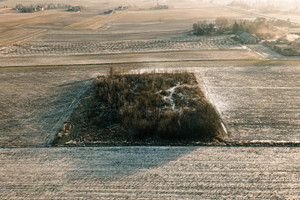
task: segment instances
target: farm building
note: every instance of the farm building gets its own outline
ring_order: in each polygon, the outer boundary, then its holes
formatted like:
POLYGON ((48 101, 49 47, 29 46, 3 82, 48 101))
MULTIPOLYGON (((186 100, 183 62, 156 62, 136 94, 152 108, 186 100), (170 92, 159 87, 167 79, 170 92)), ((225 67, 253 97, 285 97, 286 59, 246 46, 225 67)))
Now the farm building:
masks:
POLYGON ((113 14, 114 12, 114 10, 107 10, 106 12, 105 10, 103 14, 106 15, 113 14))
POLYGON ((254 36, 246 32, 243 32, 238 35, 238 36, 240 40, 244 43, 252 44, 256 44, 257 42, 257 38, 254 36))
POLYGON ((127 10, 128 8, 128 6, 119 6, 114 10, 127 10))

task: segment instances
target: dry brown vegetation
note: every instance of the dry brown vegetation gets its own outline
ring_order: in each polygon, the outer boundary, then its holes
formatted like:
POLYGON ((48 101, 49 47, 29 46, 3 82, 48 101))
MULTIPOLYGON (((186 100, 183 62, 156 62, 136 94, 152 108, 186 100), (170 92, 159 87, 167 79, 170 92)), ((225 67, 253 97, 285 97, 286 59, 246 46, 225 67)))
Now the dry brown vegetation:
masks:
POLYGON ((141 74, 114 75, 111 72, 111 75, 98 77, 95 81, 94 86, 90 89, 57 136, 53 145, 87 145, 97 143, 98 145, 105 144, 111 145, 154 144, 167 144, 181 142, 185 144, 194 141, 215 141, 220 138, 220 123, 219 118, 212 105, 207 101, 199 88, 196 84, 196 79, 192 73, 171 73, 163 74, 159 73, 141 74))

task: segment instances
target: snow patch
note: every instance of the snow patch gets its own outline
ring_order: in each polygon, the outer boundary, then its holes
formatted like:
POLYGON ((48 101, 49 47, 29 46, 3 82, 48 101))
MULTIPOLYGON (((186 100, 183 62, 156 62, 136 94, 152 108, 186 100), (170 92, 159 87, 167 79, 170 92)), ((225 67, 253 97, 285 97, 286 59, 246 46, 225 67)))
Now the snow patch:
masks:
POLYGON ((172 110, 175 110, 175 104, 173 98, 174 97, 172 97, 175 92, 176 88, 180 86, 180 82, 178 82, 177 85, 171 88, 170 88, 167 90, 166 91, 170 92, 169 96, 163 96, 163 100, 170 103, 172 107, 172 110))

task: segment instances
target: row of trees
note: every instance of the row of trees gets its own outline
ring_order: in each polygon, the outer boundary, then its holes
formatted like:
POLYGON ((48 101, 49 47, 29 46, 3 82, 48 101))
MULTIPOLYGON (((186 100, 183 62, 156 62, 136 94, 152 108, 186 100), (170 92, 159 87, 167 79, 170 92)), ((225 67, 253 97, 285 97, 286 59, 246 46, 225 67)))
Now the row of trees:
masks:
POLYGON ((158 10, 165 9, 169 9, 169 6, 167 5, 163 5, 157 4, 157 5, 149 9, 154 10, 158 10))
POLYGON ((232 27, 232 32, 234 33, 243 32, 247 32, 251 34, 254 34, 262 39, 271 39, 275 37, 276 36, 280 36, 284 33, 277 27, 283 27, 290 26, 291 24, 288 19, 287 21, 281 20, 268 20, 264 18, 257 18, 253 21, 249 21, 245 20, 237 22, 234 23, 232 27))
POLYGON ((207 21, 200 21, 196 23, 193 24, 193 33, 196 35, 206 35, 217 34, 221 34, 230 31, 230 20, 224 17, 220 17, 216 19, 214 23, 212 22, 208 23, 207 21))
POLYGON ((201 21, 193 24, 193 33, 196 35, 203 35, 226 34, 235 34, 241 32, 247 32, 253 34, 272 34, 270 35, 278 34, 279 30, 275 27, 278 26, 290 26, 291 24, 288 19, 287 21, 281 20, 268 20, 264 18, 258 18, 253 21, 244 20, 234 21, 224 17, 219 17, 213 22, 208 23, 207 21, 201 21))
POLYGON ((67 9, 69 11, 80 11, 84 8, 81 6, 73 6, 66 4, 54 4, 50 3, 52 4, 41 4, 25 6, 21 4, 15 5, 17 6, 13 9, 20 11, 18 12, 27 13, 31 13, 45 10, 54 9, 67 9))

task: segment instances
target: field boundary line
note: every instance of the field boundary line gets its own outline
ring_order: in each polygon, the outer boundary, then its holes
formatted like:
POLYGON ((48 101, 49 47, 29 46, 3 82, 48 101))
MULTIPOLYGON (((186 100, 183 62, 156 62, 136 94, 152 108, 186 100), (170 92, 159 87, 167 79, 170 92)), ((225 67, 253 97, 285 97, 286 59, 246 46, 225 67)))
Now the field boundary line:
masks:
POLYGON ((251 50, 253 53, 259 57, 260 57, 264 60, 271 60, 267 58, 260 53, 254 50, 251 50))
MULTIPOLYGON (((238 59, 234 60, 228 59, 218 59, 214 60, 208 59, 200 59, 198 60, 175 60, 155 61, 147 61, 121 62, 108 62, 102 63, 82 64, 69 64, 51 65, 47 64, 43 65, 33 65, 17 66, 19 65, 13 66, 0 66, 0 69, 11 68, 36 68, 40 67, 44 68, 57 67, 73 67, 92 66, 96 66, 115 65, 119 65, 138 64, 149 64, 154 63, 152 64, 159 63, 178 63, 183 62, 181 63, 196 62, 234 62, 245 62, 249 61, 256 62, 265 62, 268 60, 263 60, 243 59, 238 59)), ((292 60, 295 61, 299 61, 299 66, 300 64, 300 60, 292 60)), ((278 61, 287 61, 285 60, 275 60, 278 61)))
POLYGON ((220 112, 216 106, 215 102, 214 102, 213 98, 211 98, 209 90, 205 83, 201 74, 199 73, 201 72, 194 72, 197 82, 197 84, 200 89, 204 94, 208 102, 210 102, 214 108, 217 114, 218 115, 221 122, 222 130, 223 128, 222 133, 223 139, 224 141, 228 141, 229 137, 229 134, 228 129, 220 113, 220 112))
MULTIPOLYGON (((295 67, 299 67, 300 65, 300 60, 264 60, 242 59, 221 59, 211 60, 207 59, 199 60, 201 59, 197 60, 179 60, 157 61, 143 61, 137 62, 139 61, 131 62, 117 62, 101 63, 79 64, 67 64, 51 65, 47 64, 43 65, 17 65, 13 66, 6 65, 0 66, 0 72, 1 74, 1 69, 29 69, 31 68, 36 69, 40 68, 44 70, 47 69, 60 69, 60 70, 65 68, 68 69, 76 69, 79 67, 83 67, 87 68, 94 67, 108 68, 112 65, 119 65, 120 67, 124 67, 121 65, 126 65, 133 64, 131 65, 146 64, 169 63, 200 63, 205 62, 212 63, 216 63, 215 66, 218 67, 218 65, 222 66, 225 64, 222 62, 228 62, 231 64, 236 64, 241 67, 254 66, 258 63, 259 64, 267 65, 274 64, 282 64, 280 63, 285 62, 289 65, 293 65, 295 67), (244 64, 240 64, 241 61, 244 64)), ((204 66, 200 66, 198 67, 202 67, 204 66)))
POLYGON ((45 147, 49 147, 54 139, 54 138, 64 123, 69 117, 76 107, 77 105, 80 101, 82 96, 86 93, 89 88, 89 87, 94 79, 93 78, 88 80, 87 80, 82 87, 82 89, 81 90, 77 92, 77 94, 73 100, 70 104, 64 111, 62 115, 55 125, 53 127, 49 133, 45 136, 42 144, 37 146, 45 147))

